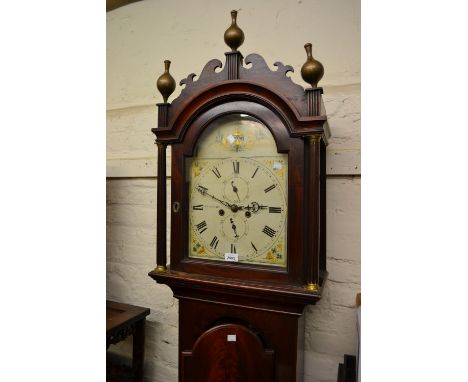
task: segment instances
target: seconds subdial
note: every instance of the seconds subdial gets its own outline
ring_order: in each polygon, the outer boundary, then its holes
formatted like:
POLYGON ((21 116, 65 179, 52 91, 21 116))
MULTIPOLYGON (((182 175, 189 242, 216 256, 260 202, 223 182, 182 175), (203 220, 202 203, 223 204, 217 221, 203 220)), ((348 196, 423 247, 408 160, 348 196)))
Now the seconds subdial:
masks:
POLYGON ((225 198, 231 202, 236 203, 241 203, 249 197, 249 186, 248 182, 241 177, 237 176, 238 177, 232 177, 228 179, 224 182, 224 192, 223 194, 225 198))

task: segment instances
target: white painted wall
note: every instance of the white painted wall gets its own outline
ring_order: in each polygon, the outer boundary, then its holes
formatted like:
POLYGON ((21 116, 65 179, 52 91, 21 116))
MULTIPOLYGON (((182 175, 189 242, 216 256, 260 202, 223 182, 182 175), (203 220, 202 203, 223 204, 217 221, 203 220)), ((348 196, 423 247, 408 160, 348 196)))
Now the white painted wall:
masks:
MULTIPOLYGON (((333 136, 328 147, 327 170, 328 265, 329 277, 322 300, 314 307, 306 308, 306 356, 305 373, 307 382, 335 382, 338 364, 345 353, 354 354, 356 339, 354 301, 355 295, 360 289, 360 3, 356 0, 245 1, 144 1, 107 12, 107 298, 152 308, 147 323, 145 382, 177 382, 178 303, 167 286, 157 284, 146 275, 155 265, 156 201, 156 149, 150 128, 156 126, 157 112, 154 104, 163 100, 155 88, 155 80, 162 72, 164 58, 172 61, 171 71, 177 82, 192 72, 199 74, 208 59, 217 58, 224 62, 224 52, 230 50, 224 45, 223 33, 230 23, 230 9, 239 9, 238 22, 247 37, 240 49, 244 56, 253 52, 261 54, 272 68, 276 60, 293 66, 297 72, 290 74, 295 82, 304 85, 300 77, 300 68, 305 60, 304 43, 312 41, 314 56, 325 65, 325 75, 321 83, 324 88, 324 99, 333 136)), ((118 352, 131 353, 131 340, 113 348, 118 352)), ((179 85, 169 102, 180 93, 179 85)))

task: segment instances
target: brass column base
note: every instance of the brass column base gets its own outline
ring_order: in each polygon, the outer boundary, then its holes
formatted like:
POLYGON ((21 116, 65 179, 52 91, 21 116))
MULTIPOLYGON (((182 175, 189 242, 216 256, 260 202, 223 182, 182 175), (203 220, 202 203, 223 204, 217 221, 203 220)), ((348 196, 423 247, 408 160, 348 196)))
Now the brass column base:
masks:
POLYGON ((154 271, 159 272, 163 272, 167 271, 167 270, 166 266, 160 265, 158 265, 155 269, 154 271))
POLYGON ((310 283, 306 285, 305 288, 307 291, 316 292, 320 291, 320 286, 318 284, 310 283))

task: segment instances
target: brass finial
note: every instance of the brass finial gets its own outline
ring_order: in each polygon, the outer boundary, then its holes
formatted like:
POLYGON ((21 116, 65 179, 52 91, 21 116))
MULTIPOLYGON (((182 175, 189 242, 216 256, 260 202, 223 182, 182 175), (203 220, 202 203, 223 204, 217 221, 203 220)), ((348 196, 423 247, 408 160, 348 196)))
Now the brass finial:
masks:
POLYGON ((230 47, 233 52, 237 51, 237 48, 241 46, 244 41, 244 32, 238 27, 237 22, 237 13, 236 9, 231 11, 232 22, 231 26, 225 31, 224 36, 224 40, 226 44, 230 47))
POLYGON ((174 78, 173 78, 169 72, 171 61, 167 60, 164 61, 165 66, 165 70, 163 74, 158 78, 157 83, 157 87, 159 91, 162 95, 164 100, 164 103, 167 103, 167 100, 172 93, 174 92, 176 85, 174 78))
POLYGON ((304 81, 310 84, 312 88, 316 88, 318 83, 324 75, 324 68, 322 64, 318 61, 313 58, 312 53, 312 43, 308 43, 304 45, 307 55, 307 60, 303 65, 301 69, 301 74, 304 81))

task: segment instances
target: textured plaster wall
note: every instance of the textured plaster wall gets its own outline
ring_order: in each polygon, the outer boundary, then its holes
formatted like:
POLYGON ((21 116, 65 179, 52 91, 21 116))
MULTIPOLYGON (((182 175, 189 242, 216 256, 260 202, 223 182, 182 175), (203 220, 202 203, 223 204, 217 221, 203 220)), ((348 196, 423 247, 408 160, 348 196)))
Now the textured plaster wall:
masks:
MULTIPOLYGON (((224 52, 228 50, 223 41, 223 34, 229 23, 229 10, 239 9, 238 21, 247 36, 241 50, 244 55, 254 52, 261 54, 270 66, 276 61, 291 65, 297 70, 290 77, 303 86, 299 70, 305 59, 303 44, 309 41, 314 44, 314 56, 325 65, 325 75, 321 84, 324 88, 324 99, 333 136, 328 147, 327 170, 327 223, 328 233, 327 242, 329 279, 322 299, 316 306, 306 308, 305 376, 307 382, 335 382, 338 364, 345 353, 354 354, 356 342, 354 299, 360 288, 360 7, 359 1, 342 0, 256 1, 198 1, 194 2, 145 0, 107 13, 107 282, 107 298, 151 308, 147 322, 145 381, 164 382, 177 382, 178 303, 167 286, 157 284, 146 275, 155 265, 156 201, 156 149, 150 128, 156 126, 157 111, 153 104, 163 101, 155 88, 156 79, 163 69, 162 61, 167 58, 173 61, 171 71, 177 82, 192 72, 199 73, 209 58, 220 58, 224 63, 224 52)), ((113 347, 112 351, 131 354, 130 339, 113 347)), ((181 91, 178 85, 172 100, 181 91)))

